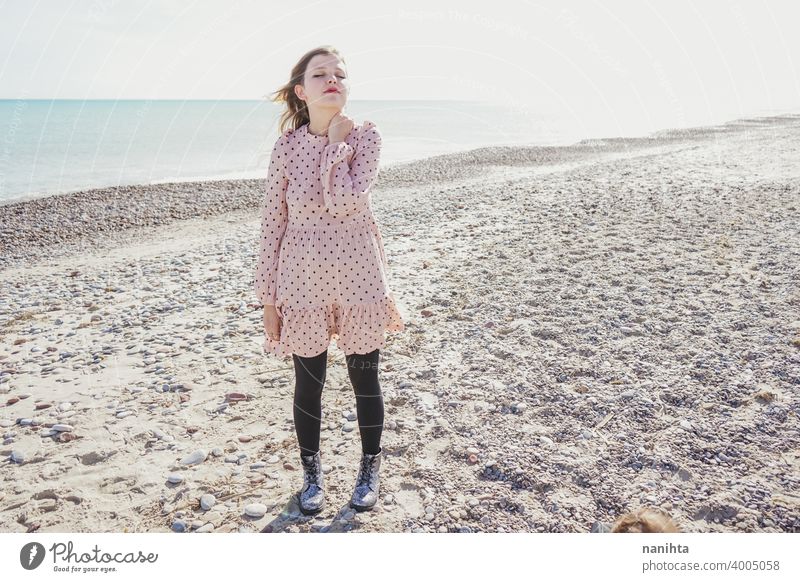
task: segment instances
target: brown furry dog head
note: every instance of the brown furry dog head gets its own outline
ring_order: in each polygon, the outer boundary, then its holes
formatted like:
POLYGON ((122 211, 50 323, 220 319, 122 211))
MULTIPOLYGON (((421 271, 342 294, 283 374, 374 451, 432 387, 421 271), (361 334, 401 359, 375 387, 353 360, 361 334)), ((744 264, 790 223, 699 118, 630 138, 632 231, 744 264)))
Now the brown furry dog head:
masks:
POLYGON ((633 512, 626 513, 617 519, 611 528, 610 533, 680 533, 681 531, 666 512, 660 509, 647 507, 633 512))

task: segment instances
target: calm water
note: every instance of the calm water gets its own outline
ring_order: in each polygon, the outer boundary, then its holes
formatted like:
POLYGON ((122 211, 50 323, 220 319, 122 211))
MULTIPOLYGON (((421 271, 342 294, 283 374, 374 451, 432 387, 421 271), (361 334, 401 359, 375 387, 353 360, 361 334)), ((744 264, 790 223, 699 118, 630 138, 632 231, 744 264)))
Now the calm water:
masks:
MULTIPOLYGON (((265 101, 160 101, 0 100, 0 202, 94 187, 229 177, 262 177, 278 132, 279 106, 265 101)), ((371 119, 379 125, 384 135, 383 164, 389 164, 491 145, 567 145, 585 138, 645 134, 671 126, 624 127, 616 120, 576 121, 576 115, 483 103, 452 101, 352 101, 348 104, 347 113, 357 120, 371 119)), ((743 115, 719 116, 694 125, 717 123, 743 115)))

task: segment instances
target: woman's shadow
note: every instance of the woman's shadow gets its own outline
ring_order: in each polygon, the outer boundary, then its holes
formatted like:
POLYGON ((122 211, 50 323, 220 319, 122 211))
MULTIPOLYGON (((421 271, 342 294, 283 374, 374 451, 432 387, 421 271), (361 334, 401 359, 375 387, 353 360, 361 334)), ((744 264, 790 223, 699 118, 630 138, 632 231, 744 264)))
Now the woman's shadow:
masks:
MULTIPOLYGON (((319 520, 321 516, 326 514, 327 507, 317 514, 313 515, 305 515, 300 511, 298 494, 294 493, 276 517, 262 529, 260 533, 281 533, 294 524, 301 524, 319 520)), ((341 533, 350 532, 358 529, 362 526, 354 518, 358 512, 345 502, 326 525, 313 526, 311 531, 321 533, 341 533)))

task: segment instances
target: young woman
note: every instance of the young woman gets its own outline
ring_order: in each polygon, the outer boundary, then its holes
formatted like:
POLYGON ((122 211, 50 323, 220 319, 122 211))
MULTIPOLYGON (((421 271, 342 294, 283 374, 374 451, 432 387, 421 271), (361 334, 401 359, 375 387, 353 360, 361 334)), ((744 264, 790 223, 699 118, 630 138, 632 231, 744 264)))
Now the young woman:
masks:
POLYGON ((382 138, 376 125, 368 120, 357 126, 343 111, 350 90, 345 63, 335 48, 326 45, 307 52, 292 69, 289 82, 275 93, 274 101, 287 104, 279 126, 282 132, 274 146, 269 165, 262 218, 258 262, 255 275, 255 291, 264 308, 265 350, 281 357, 292 356, 296 375, 293 412, 305 482, 298 496, 301 511, 306 514, 316 513, 324 507, 324 487, 320 456, 321 396, 326 375, 328 348, 333 337, 344 352, 355 397, 363 453, 350 505, 358 511, 371 509, 378 499, 384 405, 378 378, 380 349, 385 347, 385 331, 404 331, 404 324, 387 281, 387 264, 382 239, 371 206, 371 187, 378 174, 382 138))

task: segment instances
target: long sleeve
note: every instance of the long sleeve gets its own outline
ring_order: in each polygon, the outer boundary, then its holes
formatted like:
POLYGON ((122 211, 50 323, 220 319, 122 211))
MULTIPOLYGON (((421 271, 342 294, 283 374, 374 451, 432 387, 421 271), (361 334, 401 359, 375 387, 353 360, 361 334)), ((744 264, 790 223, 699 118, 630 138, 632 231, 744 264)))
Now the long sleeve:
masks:
POLYGON ((266 189, 264 201, 262 207, 258 259, 255 274, 255 292, 262 305, 274 305, 276 301, 277 274, 280 245, 288 223, 288 210, 286 200, 286 192, 288 185, 288 179, 285 170, 285 162, 286 154, 284 136, 280 137, 273 148, 271 155, 266 182, 266 189))
POLYGON ((374 123, 367 121, 356 149, 344 141, 326 145, 321 158, 320 175, 322 183, 324 204, 330 214, 336 217, 344 217, 359 213, 368 207, 371 187, 378 174, 381 148, 382 142, 380 132, 374 123))

